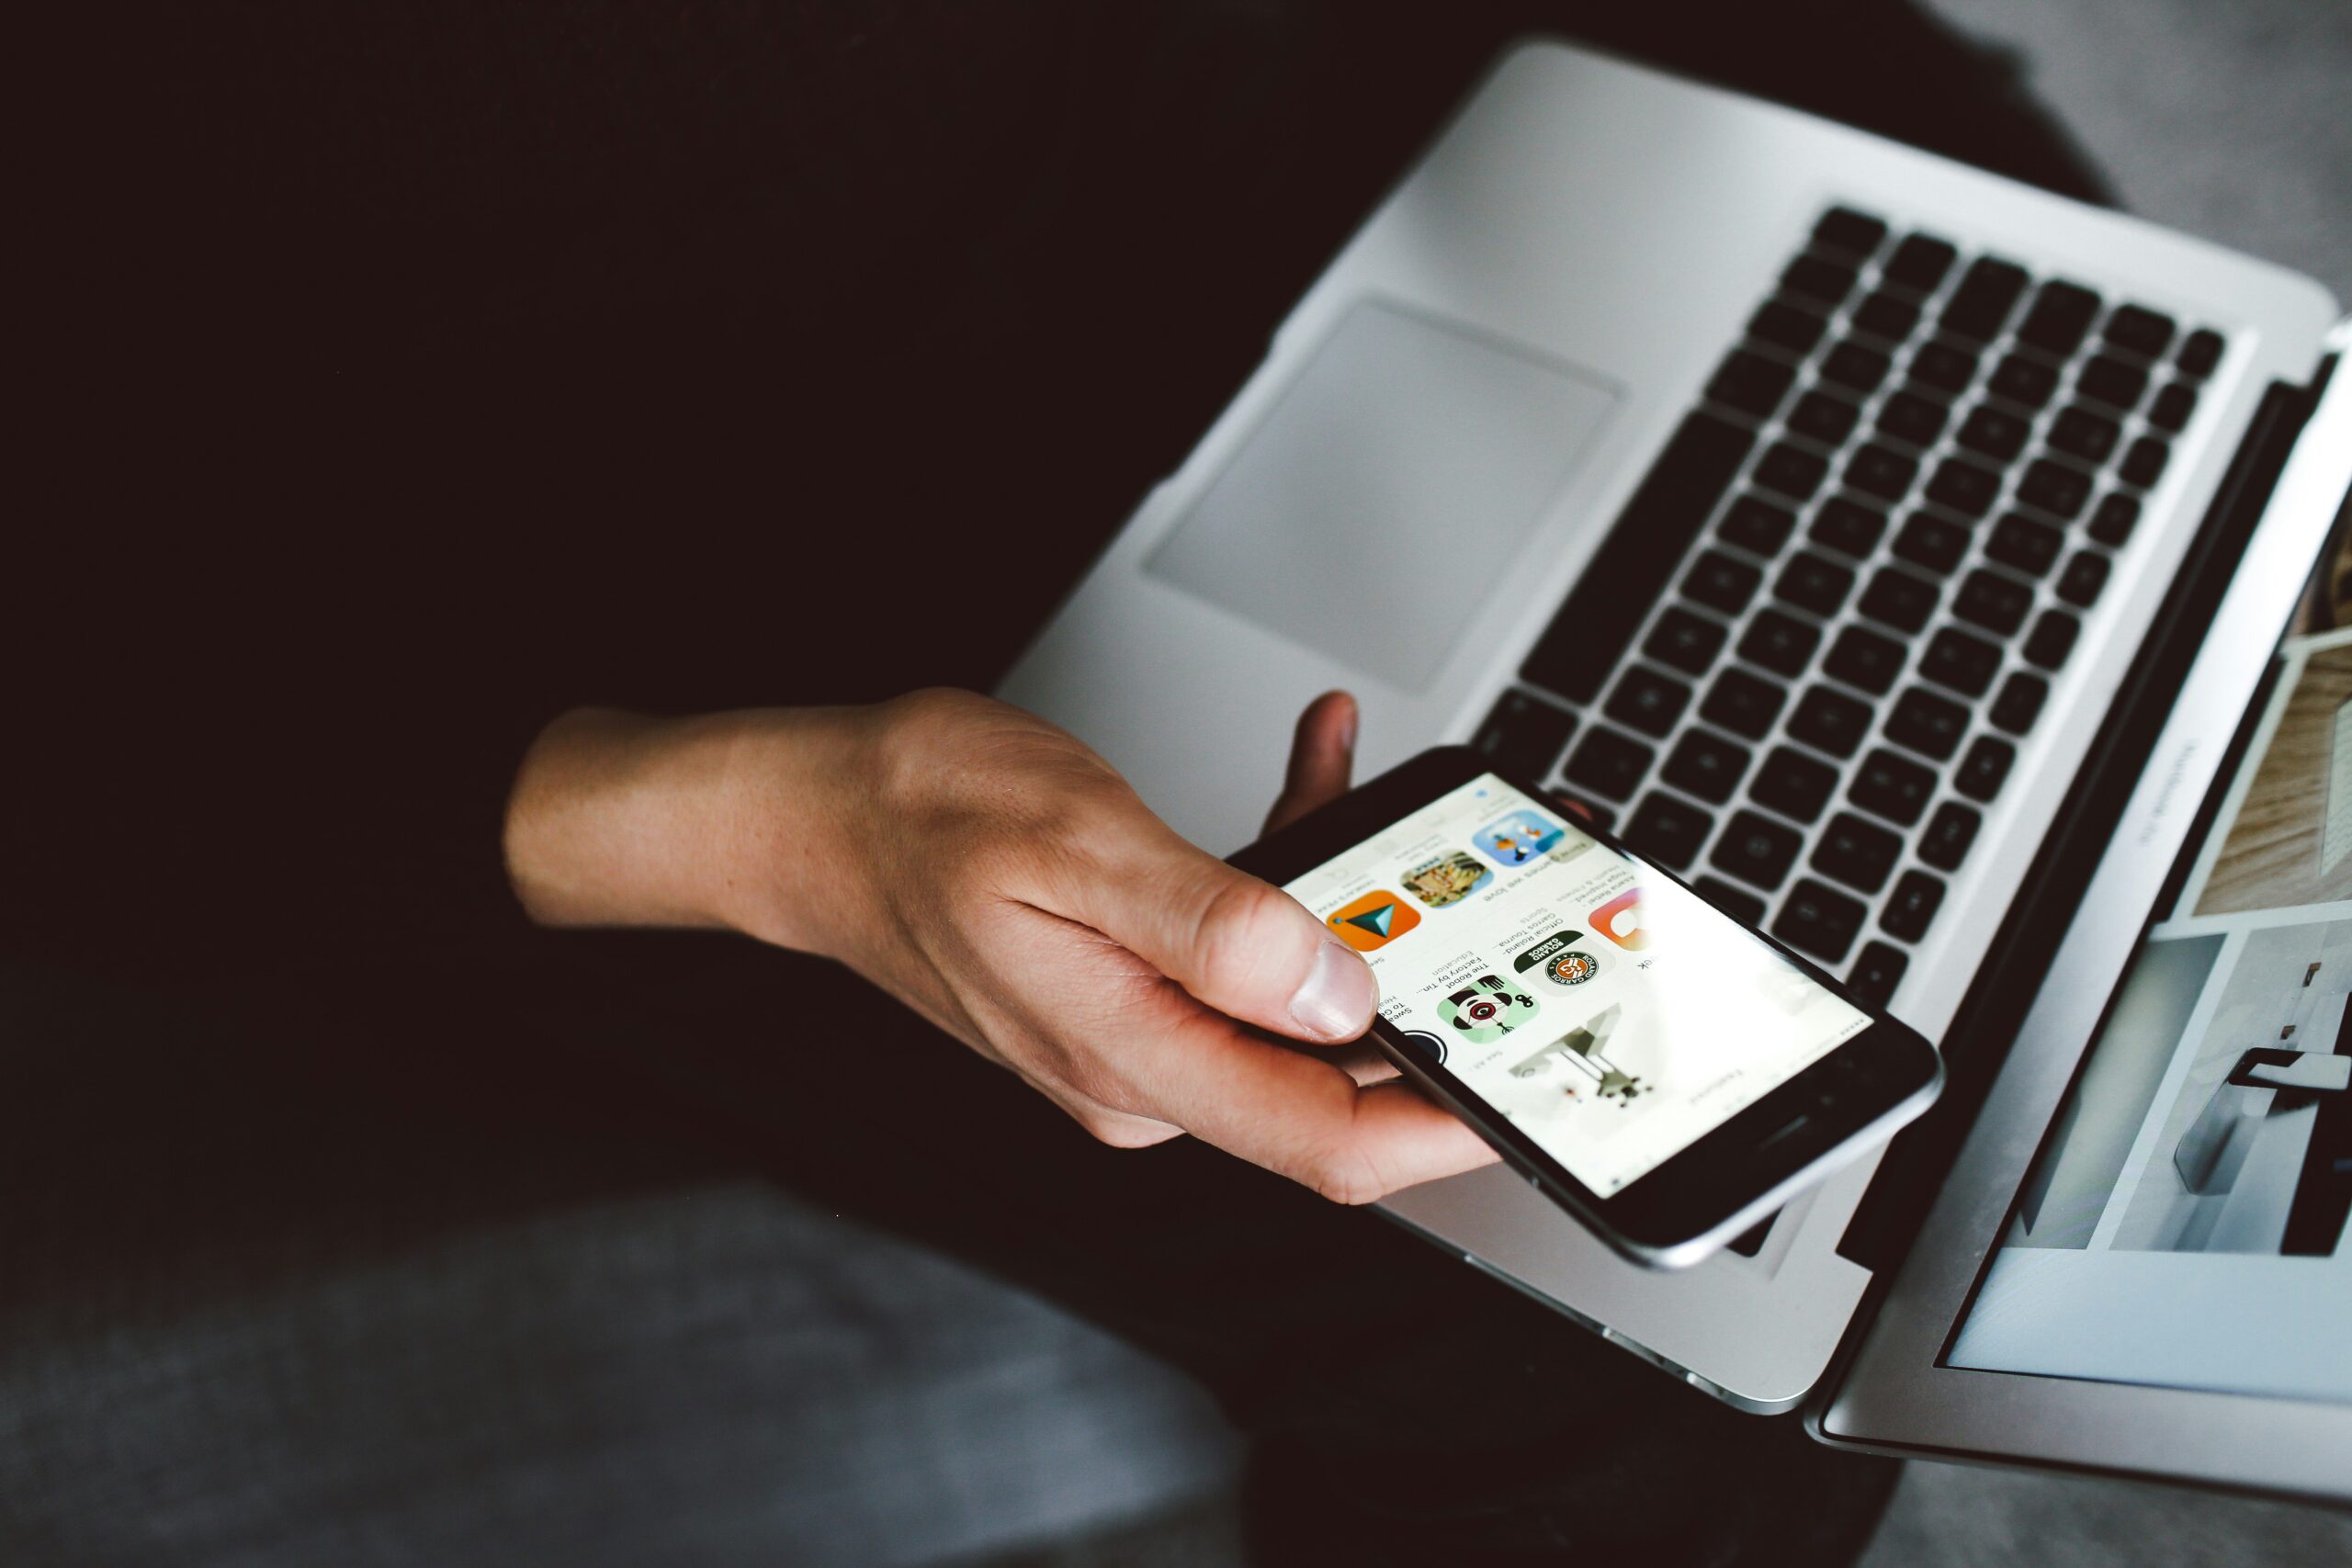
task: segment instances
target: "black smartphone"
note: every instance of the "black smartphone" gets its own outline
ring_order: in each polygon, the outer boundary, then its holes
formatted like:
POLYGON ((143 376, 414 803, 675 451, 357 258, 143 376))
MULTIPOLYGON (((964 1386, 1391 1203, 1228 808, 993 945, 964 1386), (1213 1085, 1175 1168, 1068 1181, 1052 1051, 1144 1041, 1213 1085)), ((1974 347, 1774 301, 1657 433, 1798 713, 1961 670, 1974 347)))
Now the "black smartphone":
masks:
POLYGON ((1232 857, 1235 864, 1287 890, 1373 965, 1383 995, 1372 1038, 1407 1077, 1479 1132, 1521 1174, 1625 1257, 1652 1267, 1677 1268, 1700 1260, 1924 1111, 1942 1087, 1940 1057, 1921 1035, 1855 997, 1815 964, 1715 906, 1679 878, 1464 748, 1430 750, 1232 857))

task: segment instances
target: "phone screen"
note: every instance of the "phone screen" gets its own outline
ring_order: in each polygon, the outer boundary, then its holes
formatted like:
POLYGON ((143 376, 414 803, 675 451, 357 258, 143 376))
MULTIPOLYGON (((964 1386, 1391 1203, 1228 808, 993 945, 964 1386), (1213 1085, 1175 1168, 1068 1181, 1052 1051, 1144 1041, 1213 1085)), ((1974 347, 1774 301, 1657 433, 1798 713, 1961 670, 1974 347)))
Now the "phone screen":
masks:
POLYGON ((1381 1012, 1422 1051, 1597 1195, 1616 1193, 1871 1025, 1868 1016, 1695 894, 1577 829, 1572 817, 1487 774, 1464 784, 1284 886, 1373 965, 1382 987, 1381 1012))

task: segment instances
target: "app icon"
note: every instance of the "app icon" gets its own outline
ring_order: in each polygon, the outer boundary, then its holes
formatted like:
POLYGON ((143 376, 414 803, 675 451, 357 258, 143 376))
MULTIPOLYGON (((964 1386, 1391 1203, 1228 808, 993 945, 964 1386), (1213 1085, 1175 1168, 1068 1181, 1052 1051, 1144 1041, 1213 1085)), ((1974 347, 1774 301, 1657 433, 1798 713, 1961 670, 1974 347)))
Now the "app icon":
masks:
POLYGON ((1375 950, 1412 930, 1423 919, 1393 893, 1376 890, 1351 901, 1326 918, 1326 925, 1351 946, 1361 953, 1375 950))
POLYGON ((1533 997, 1513 990, 1497 976, 1481 976, 1473 986, 1454 992, 1439 1004, 1438 1016, 1472 1043, 1482 1043, 1499 1039, 1531 1021, 1540 1010, 1533 997))
POLYGON ((1562 828, 1531 810, 1522 809, 1512 813, 1477 831, 1474 846, 1506 868, 1528 863, 1557 845, 1564 837, 1562 828))
POLYGON ((1631 951, 1642 951, 1646 945, 1646 936, 1643 926, 1639 888, 1629 890, 1594 910, 1587 921, 1593 929, 1620 947, 1631 951))
POLYGON ((1450 852, 1412 869, 1404 878, 1405 886, 1425 905, 1434 908, 1457 904, 1493 876, 1491 871, 1464 852, 1450 852))
POLYGON ((1600 962, 1591 954, 1572 945, 1580 941, 1580 933, 1570 931, 1558 931, 1514 959, 1514 972, 1523 974, 1538 969, 1547 980, 1563 987, 1584 984, 1601 971, 1600 962))

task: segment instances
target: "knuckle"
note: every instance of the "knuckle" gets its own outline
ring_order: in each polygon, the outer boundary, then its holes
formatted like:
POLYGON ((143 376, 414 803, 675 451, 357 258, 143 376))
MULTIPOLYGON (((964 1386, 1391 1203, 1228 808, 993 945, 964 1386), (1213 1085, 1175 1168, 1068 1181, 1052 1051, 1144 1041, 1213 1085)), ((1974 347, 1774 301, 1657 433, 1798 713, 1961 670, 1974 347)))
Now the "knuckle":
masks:
POLYGON ((1388 1188, 1371 1161, 1355 1149, 1338 1149, 1324 1152, 1312 1160, 1306 1175, 1306 1185, 1329 1201, 1353 1207, 1374 1202, 1387 1195, 1388 1188))

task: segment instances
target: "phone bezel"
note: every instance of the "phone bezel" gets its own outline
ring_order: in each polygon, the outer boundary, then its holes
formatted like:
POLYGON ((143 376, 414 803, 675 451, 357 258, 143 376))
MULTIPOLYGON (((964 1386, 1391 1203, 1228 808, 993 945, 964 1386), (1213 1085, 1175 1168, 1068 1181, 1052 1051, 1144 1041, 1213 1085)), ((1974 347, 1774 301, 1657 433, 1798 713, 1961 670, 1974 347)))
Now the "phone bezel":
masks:
MULTIPOLYGON (((1570 824, 1643 870, 1683 887, 1870 1017, 1869 1027, 1611 1195, 1591 1190, 1441 1064, 1430 1061, 1385 1017, 1376 1018, 1370 1036, 1408 1077, 1473 1126, 1510 1164, 1622 1254, 1650 1266, 1677 1267, 1695 1261, 1773 1211, 1809 1179, 1863 1150, 1925 1110, 1942 1084, 1941 1058, 1923 1037, 1852 991, 1814 961, 1722 908, 1677 874, 1586 819, 1570 824)), ((1231 863, 1279 886, 1315 869, 1466 782, 1489 773, 1540 804, 1554 798, 1464 747, 1428 750, 1231 857, 1231 863)))

